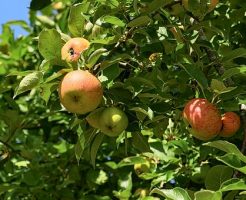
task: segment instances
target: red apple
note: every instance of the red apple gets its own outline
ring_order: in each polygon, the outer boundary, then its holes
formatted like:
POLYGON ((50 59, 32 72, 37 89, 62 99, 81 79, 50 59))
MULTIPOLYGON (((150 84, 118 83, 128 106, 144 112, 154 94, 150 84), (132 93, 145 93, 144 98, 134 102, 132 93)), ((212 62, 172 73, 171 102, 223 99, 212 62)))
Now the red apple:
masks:
POLYGON ((90 43, 89 42, 89 41, 83 38, 70 38, 72 39, 68 40, 62 48, 61 51, 62 60, 66 60, 68 62, 75 62, 79 59, 82 52, 89 48, 90 43))
POLYGON ((97 108, 100 103, 102 99, 103 94, 103 90, 100 82, 94 75, 87 71, 80 70, 76 70, 68 73, 65 75, 60 84, 59 91, 59 93, 60 101, 65 108, 69 111, 73 113, 82 114, 84 114, 93 110, 97 108))
POLYGON ((218 109, 211 103, 208 100, 200 98, 196 98, 191 100, 186 104, 183 112, 183 116, 185 120, 186 121, 190 124, 191 128, 191 133, 197 138, 201 140, 208 140, 218 135, 221 129, 222 125, 221 117, 218 109))
POLYGON ((226 112, 222 117, 222 125, 223 123, 222 129, 220 133, 220 136, 225 137, 230 137, 234 135, 238 130, 240 127, 240 118, 236 113, 232 112, 226 112))

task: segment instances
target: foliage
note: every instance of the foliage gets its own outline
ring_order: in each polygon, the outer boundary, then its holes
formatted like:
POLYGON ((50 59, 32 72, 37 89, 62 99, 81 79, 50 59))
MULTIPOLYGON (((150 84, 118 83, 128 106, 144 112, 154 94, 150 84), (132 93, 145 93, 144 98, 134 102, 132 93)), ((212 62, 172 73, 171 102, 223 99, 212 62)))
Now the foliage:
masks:
POLYGON ((246 199, 245 169, 246 157, 239 150, 243 141, 243 127, 234 136, 225 140, 218 137, 207 143, 199 141, 190 135, 181 115, 185 103, 195 97, 202 97, 214 102, 222 113, 229 111, 239 112, 239 105, 246 103, 245 66, 246 47, 245 26, 246 1, 240 0, 221 0, 213 11, 206 7, 205 0, 198 1, 205 7, 196 11, 191 1, 188 12, 180 1, 162 0, 77 0, 72 2, 67 0, 54 1, 46 0, 42 1, 32 0, 30 6, 30 25, 22 21, 12 21, 2 25, 2 33, 0 37, 0 143, 1 152, 0 163, 0 199, 10 199, 85 200, 136 199, 155 200, 164 198, 170 200, 210 199, 217 200, 246 199), (62 77, 69 71, 83 67, 89 70, 99 78, 104 88, 104 100, 99 107, 117 106, 124 110, 129 120, 129 124, 125 132, 117 137, 109 137, 89 126, 85 119, 87 115, 75 115, 68 112, 60 105, 57 89, 62 77), (70 37, 84 37, 91 42, 90 48, 83 53, 83 57, 78 65, 67 63, 61 59, 60 49, 70 37), (19 25, 28 32, 27 36, 15 37, 11 25, 19 25), (150 169, 138 174, 134 169, 134 165, 149 162, 150 169), (234 84, 228 84, 229 79, 234 84))

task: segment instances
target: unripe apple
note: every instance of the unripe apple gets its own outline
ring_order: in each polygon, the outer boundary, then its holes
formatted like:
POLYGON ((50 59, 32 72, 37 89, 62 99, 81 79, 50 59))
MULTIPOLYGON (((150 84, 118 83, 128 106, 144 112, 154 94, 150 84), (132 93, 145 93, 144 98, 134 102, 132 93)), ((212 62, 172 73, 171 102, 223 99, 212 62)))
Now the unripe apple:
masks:
POLYGON ((92 128, 100 129, 100 123, 99 123, 101 116, 102 113, 105 108, 99 108, 89 114, 86 118, 86 119, 90 126, 94 127, 92 128))
POLYGON ((193 136, 201 140, 207 140, 211 139, 219 134, 220 131, 222 126, 222 122, 220 114, 218 109, 211 103, 208 100, 200 98, 196 98, 191 100, 185 105, 185 107, 183 111, 183 117, 186 122, 188 122, 191 127, 191 131, 190 131, 193 136))
POLYGON ((120 109, 116 107, 107 107, 109 108, 105 108, 101 114, 99 124, 100 122, 100 127, 99 129, 105 134, 111 137, 116 137, 126 129, 128 125, 128 119, 126 114, 120 109))
POLYGON ((226 112, 222 117, 222 129, 220 133, 220 136, 225 137, 230 137, 234 135, 238 130, 240 127, 240 118, 236 113, 232 112, 226 112))
POLYGON ((87 71, 80 70, 76 70, 66 74, 62 80, 59 87, 59 95, 60 101, 65 108, 70 112, 78 114, 84 114, 93 110, 97 108, 100 103, 102 99, 103 94, 103 90, 100 82, 94 75, 87 71))
POLYGON ((75 62, 79 59, 82 52, 89 48, 90 43, 89 42, 89 41, 83 38, 79 38, 80 37, 76 38, 72 38, 67 41, 64 45, 61 50, 61 54, 62 60, 66 60, 68 62, 75 62))
POLYGON ((139 175, 143 173, 150 173, 151 171, 150 169, 151 165, 150 167, 150 163, 151 162, 147 161, 144 163, 140 163, 134 164, 134 170, 137 175, 139 175))

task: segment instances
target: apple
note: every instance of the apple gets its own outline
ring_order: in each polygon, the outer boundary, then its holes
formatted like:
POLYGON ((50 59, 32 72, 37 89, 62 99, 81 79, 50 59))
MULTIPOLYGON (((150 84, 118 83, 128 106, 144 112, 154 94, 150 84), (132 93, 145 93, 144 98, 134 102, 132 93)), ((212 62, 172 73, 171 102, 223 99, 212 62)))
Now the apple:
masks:
POLYGON ((197 98, 190 100, 185 106, 183 112, 183 117, 185 121, 189 124, 191 128, 190 131, 193 136, 199 139, 204 141, 209 140, 213 138, 219 134, 222 126, 222 122, 220 114, 218 109, 211 103, 206 99, 198 98, 197 98))
POLYGON ((151 168, 150 163, 151 162, 147 161, 144 163, 140 163, 134 164, 134 170, 137 175, 141 175, 143 173, 151 173, 150 166, 151 168))
POLYGON ((134 195, 134 197, 138 197, 138 199, 142 199, 148 196, 150 191, 146 188, 138 188, 134 193, 133 197, 134 195))
POLYGON ((120 109, 116 107, 107 107, 109 108, 105 108, 101 114, 99 124, 100 124, 100 128, 99 129, 105 134, 111 137, 116 137, 126 129, 128 125, 128 119, 126 114, 120 109))
POLYGON ((62 80, 59 87, 59 96, 61 104, 70 112, 78 114, 84 114, 93 110, 96 109, 101 102, 103 95, 103 90, 100 82, 94 75, 87 71, 81 70, 76 70, 66 74, 62 80))
POLYGON ((89 114, 86 118, 86 119, 90 126, 94 127, 92 128, 100 129, 100 123, 99 123, 101 116, 102 113, 105 108, 99 108, 89 114))
POLYGON ((67 41, 64 45, 61 50, 61 54, 62 60, 66 60, 68 62, 77 62, 80 57, 81 53, 88 49, 90 44, 89 41, 83 38, 78 37, 76 38, 72 38, 67 41))
POLYGON ((226 112, 222 117, 222 129, 219 135, 223 137, 230 137, 234 135, 238 130, 240 127, 240 118, 236 113, 232 112, 226 112))

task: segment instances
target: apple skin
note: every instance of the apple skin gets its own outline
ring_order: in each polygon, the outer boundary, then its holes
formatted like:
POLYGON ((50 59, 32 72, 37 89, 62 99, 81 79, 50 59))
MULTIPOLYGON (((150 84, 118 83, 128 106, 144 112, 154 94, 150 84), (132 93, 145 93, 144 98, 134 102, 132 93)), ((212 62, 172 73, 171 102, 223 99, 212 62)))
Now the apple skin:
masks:
POLYGON ((206 141, 211 139, 218 135, 220 132, 222 126, 222 122, 220 114, 218 109, 211 103, 208 100, 200 98, 196 98, 191 100, 185 105, 183 112, 183 117, 184 119, 191 127, 190 131, 192 135, 198 139, 206 141))
POLYGON ((150 173, 151 171, 150 169, 151 165, 150 167, 150 163, 151 162, 147 161, 144 163, 140 163, 134 164, 134 170, 137 175, 139 175, 143 173, 150 173))
POLYGON ((89 41, 83 38, 82 38, 76 37, 78 38, 72 38, 67 41, 64 45, 61 50, 61 54, 62 60, 66 60, 68 62, 75 62, 79 59, 82 52, 89 48, 90 43, 89 42, 89 41))
POLYGON ((109 108, 105 108, 101 114, 99 124, 100 122, 100 128, 99 128, 104 134, 109 136, 111 137, 115 137, 122 133, 127 127, 128 125, 128 119, 126 114, 120 109, 116 107, 107 107, 109 108))
POLYGON ((226 112, 222 117, 222 129, 219 135, 223 137, 230 137, 232 136, 239 130, 240 126, 240 118, 236 113, 232 112, 226 112))
POLYGON ((100 123, 99 123, 101 116, 102 113, 105 108, 99 108, 89 114, 86 118, 86 119, 90 126, 94 127, 92 128, 100 129, 100 123))
POLYGON ((103 95, 103 90, 100 82, 94 75, 87 71, 80 70, 76 70, 66 74, 62 80, 59 87, 59 96, 61 104, 66 108, 69 112, 79 114, 84 114, 93 110, 96 109, 101 102, 103 95))

